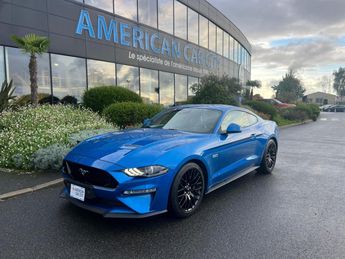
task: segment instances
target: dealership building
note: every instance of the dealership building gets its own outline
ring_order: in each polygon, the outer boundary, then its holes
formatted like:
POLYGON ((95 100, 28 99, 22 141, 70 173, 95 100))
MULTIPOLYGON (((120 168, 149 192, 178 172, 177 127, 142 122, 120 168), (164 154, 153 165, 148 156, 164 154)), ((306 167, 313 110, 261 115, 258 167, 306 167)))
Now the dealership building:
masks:
POLYGON ((22 53, 10 39, 11 35, 23 36, 30 33, 49 37, 50 43, 49 52, 38 57, 38 78, 39 92, 53 95, 59 98, 69 95, 81 98, 84 90, 103 85, 118 85, 129 89, 139 94, 147 102, 168 105, 186 100, 193 94, 189 87, 198 82, 200 78, 210 73, 221 76, 237 77, 243 83, 250 79, 251 69, 251 45, 241 31, 224 15, 205 0, 49 0, 0 0, 0 81, 13 79, 16 96, 28 94, 30 90, 30 84, 28 68, 29 56, 22 53))

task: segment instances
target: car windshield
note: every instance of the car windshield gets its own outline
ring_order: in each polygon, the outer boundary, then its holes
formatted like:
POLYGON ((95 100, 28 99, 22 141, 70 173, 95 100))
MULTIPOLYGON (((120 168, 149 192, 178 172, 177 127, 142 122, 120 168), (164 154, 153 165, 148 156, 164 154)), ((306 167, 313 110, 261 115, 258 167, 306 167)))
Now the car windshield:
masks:
POLYGON ((222 113, 218 110, 202 108, 186 108, 182 109, 173 109, 166 111, 162 112, 154 117, 150 122, 143 127, 150 128, 161 128, 171 130, 179 130, 188 132, 199 133, 211 133, 214 129, 222 113))

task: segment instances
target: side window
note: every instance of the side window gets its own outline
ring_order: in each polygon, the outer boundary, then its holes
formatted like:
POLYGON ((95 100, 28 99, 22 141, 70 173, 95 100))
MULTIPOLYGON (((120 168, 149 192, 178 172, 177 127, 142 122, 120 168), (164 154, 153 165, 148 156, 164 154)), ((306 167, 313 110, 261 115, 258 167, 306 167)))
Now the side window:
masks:
POLYGON ((247 127, 253 125, 258 121, 257 117, 253 115, 246 112, 240 111, 231 111, 224 118, 220 128, 221 132, 225 132, 227 128, 231 123, 235 123, 241 126, 242 127, 247 127))

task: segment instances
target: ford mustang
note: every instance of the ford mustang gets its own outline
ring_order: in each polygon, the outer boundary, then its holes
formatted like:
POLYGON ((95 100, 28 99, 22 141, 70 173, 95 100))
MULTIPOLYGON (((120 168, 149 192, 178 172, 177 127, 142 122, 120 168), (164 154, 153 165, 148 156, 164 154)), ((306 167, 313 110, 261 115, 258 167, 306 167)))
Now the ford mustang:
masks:
POLYGON ((248 110, 234 106, 220 105, 183 105, 169 108, 161 112, 152 118, 145 120, 142 128, 113 132, 93 137, 80 143, 64 158, 62 171, 65 186, 60 195, 79 207, 98 213, 106 217, 138 218, 151 216, 169 211, 181 218, 190 216, 198 209, 205 195, 222 186, 254 170, 267 174, 273 171, 277 157, 278 143, 278 128, 275 122, 265 120, 248 110))

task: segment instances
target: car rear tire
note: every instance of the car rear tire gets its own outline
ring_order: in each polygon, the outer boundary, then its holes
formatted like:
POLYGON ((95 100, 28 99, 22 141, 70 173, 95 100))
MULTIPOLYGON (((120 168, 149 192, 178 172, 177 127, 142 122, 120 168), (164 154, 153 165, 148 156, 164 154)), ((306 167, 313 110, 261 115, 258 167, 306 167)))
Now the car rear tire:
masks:
POLYGON ((205 180, 203 172, 199 165, 193 163, 189 163, 184 165, 177 174, 172 185, 170 196, 170 212, 175 216, 179 218, 185 218, 190 216, 197 210, 201 203, 204 195, 205 185, 205 180))
POLYGON ((267 144, 266 147, 260 166, 258 170, 261 173, 266 174, 270 174, 272 173, 275 166, 276 161, 277 157, 277 143, 272 139, 270 139, 267 144))

